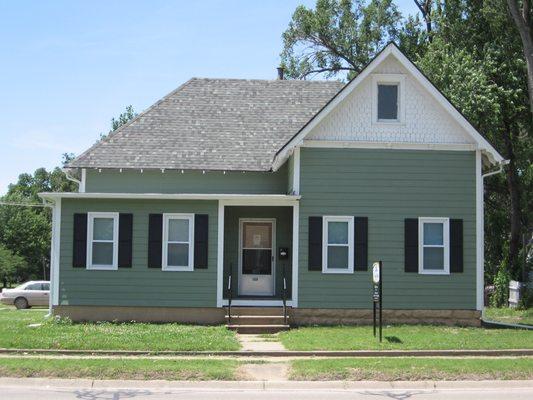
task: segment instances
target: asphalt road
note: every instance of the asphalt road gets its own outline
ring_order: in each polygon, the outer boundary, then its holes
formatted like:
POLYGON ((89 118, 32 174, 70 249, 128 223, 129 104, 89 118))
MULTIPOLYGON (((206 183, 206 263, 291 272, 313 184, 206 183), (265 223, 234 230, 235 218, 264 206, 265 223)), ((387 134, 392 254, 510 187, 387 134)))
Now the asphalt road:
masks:
POLYGON ((252 399, 267 400, 288 400, 315 399, 326 400, 330 399, 341 400, 347 399, 354 400, 367 399, 418 400, 428 399, 435 400, 459 400, 526 399, 531 400, 533 396, 533 388, 479 389, 441 389, 437 390, 425 389, 417 389, 359 390, 337 390, 333 389, 295 390, 287 389, 283 390, 231 389, 130 389, 85 389, 44 387, 40 388, 30 387, 13 387, 0 385, 0 400, 72 400, 76 399, 89 400, 122 400, 126 399, 141 400, 168 400, 173 399, 210 400, 214 399, 221 400, 227 399, 236 400, 252 399))

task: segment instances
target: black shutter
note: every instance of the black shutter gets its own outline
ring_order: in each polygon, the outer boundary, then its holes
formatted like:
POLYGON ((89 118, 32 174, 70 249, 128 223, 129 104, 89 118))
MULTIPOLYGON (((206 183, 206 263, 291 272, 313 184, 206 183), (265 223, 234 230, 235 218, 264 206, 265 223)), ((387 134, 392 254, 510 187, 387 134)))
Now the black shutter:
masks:
POLYGON ((308 271, 322 271, 322 239, 323 217, 309 217, 308 230, 308 271))
POLYGON ((405 272, 418 272, 418 219, 405 219, 404 232, 404 246, 405 244, 404 253, 404 263, 405 272))
POLYGON ((450 272, 453 273, 463 272, 463 219, 451 219, 450 222, 450 272))
POLYGON ((74 224, 73 231, 73 264, 72 264, 74 268, 86 268, 87 246, 87 213, 76 213, 73 218, 74 224))
POLYGON ((196 214, 194 221, 194 269, 208 269, 208 215, 204 214, 196 214))
POLYGON ((132 268, 132 240, 133 218, 133 214, 127 214, 119 213, 119 237, 118 260, 118 268, 132 268))
POLYGON ((163 214, 150 214, 149 217, 148 249, 148 268, 162 268, 162 233, 163 214))
POLYGON ((354 226, 355 258, 355 262, 354 269, 358 271, 366 271, 368 268, 368 217, 354 217, 354 226))

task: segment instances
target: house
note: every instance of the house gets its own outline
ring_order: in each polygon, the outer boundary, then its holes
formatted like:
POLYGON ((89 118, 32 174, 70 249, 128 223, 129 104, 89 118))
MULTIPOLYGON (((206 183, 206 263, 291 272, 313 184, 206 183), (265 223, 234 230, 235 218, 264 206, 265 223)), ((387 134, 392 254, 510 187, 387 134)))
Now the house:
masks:
POLYGON ((41 193, 42 199, 53 204, 52 288, 51 303, 54 313, 81 320, 179 321, 197 323, 223 323, 227 304, 265 312, 279 310, 285 298, 292 324, 368 323, 372 315, 371 262, 382 260, 384 321, 478 325, 483 305, 483 174, 500 166, 504 160, 494 148, 395 46, 389 43, 357 77, 345 85, 338 82, 274 80, 191 79, 69 163, 67 173, 81 176, 78 193, 41 193))

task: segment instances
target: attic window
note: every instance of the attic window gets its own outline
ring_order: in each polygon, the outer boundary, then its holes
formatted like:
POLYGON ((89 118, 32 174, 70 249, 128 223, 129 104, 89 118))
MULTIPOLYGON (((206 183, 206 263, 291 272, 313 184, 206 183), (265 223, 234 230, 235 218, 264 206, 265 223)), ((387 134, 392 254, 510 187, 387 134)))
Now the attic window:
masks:
POLYGON ((378 117, 378 121, 398 121, 398 84, 382 83, 384 84, 378 84, 378 102, 377 107, 378 117))
POLYGON ((373 101, 373 123, 380 123, 391 124, 404 123, 405 105, 405 79, 403 75, 399 74, 373 74, 373 89, 372 93, 373 101))

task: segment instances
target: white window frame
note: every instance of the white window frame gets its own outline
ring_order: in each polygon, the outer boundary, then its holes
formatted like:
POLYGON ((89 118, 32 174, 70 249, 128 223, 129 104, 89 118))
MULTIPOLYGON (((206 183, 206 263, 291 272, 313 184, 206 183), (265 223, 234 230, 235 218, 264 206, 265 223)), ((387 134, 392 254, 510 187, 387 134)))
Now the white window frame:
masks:
POLYGON ((162 271, 194 271, 194 214, 174 213, 165 213, 163 216, 163 236, 162 259, 162 271), (168 243, 174 243, 189 244, 189 255, 188 259, 189 263, 187 266, 168 266, 168 243), (182 220, 189 220, 189 241, 187 242, 168 241, 168 233, 169 221, 173 219, 182 220))
POLYGON ((372 100, 373 104, 372 111, 372 120, 373 124, 384 125, 396 125, 405 123, 405 76, 401 74, 372 74, 372 100), (398 108, 397 119, 378 119, 378 84, 393 85, 398 85, 398 108))
POLYGON ((322 248, 322 273, 339 274, 352 274, 354 271, 354 216, 323 216, 322 248), (345 245, 328 244, 328 222, 348 222, 348 269, 334 268, 328 268, 328 251, 328 246, 347 246, 345 245))
POLYGON ((115 212, 89 212, 87 216, 87 256, 86 269, 91 270, 118 270, 118 244, 119 222, 119 213, 115 212), (102 242, 113 243, 113 261, 111 265, 93 264, 92 260, 93 244, 95 242, 102 242), (113 240, 93 240, 94 222, 94 218, 113 218, 113 240))
POLYGON ((418 245, 419 257, 419 274, 438 275, 450 275, 450 270, 449 257, 450 251, 449 222, 449 218, 439 217, 420 217, 418 221, 418 233, 419 241, 418 245), (424 247, 441 247, 445 250, 443 252, 444 260, 444 270, 424 269, 424 247), (443 224, 443 245, 424 245, 424 223, 439 223, 443 224))

